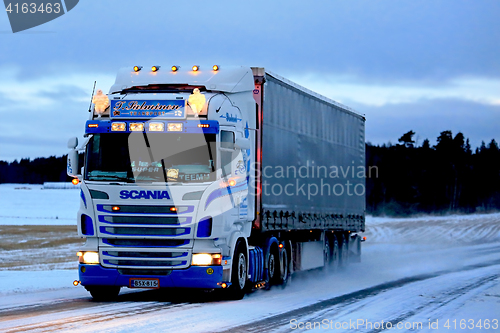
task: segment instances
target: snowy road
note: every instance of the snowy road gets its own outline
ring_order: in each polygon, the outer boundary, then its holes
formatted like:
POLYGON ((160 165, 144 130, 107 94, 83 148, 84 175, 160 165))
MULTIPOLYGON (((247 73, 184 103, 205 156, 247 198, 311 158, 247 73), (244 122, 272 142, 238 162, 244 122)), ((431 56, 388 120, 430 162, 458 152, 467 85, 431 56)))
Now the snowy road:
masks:
POLYGON ((454 332, 453 319, 458 326, 461 319, 479 321, 489 320, 491 332, 500 330, 495 328, 494 320, 500 318, 500 243, 444 247, 417 245, 378 244, 366 246, 363 264, 353 264, 343 271, 331 275, 320 272, 308 272, 295 275, 288 287, 254 292, 241 301, 218 301, 210 294, 193 291, 150 291, 121 294, 117 302, 109 303, 94 302, 79 288, 69 288, 24 295, 25 299, 18 294, 4 296, 0 302, 0 332, 12 332, 72 330, 77 332, 108 331, 136 332, 140 331, 219 332, 308 331, 316 323, 316 331, 330 330, 337 332, 382 332, 380 322, 391 323, 396 331, 406 331, 404 325, 421 325, 423 332, 454 332), (429 323, 438 324, 438 329, 429 329, 429 323), (398 323, 403 326, 401 330, 395 328, 398 323), (447 319, 450 329, 445 327, 447 319), (353 322, 361 326, 352 327, 353 322))
POLYGON ((259 332, 322 331, 345 332, 499 332, 500 306, 500 214, 409 218, 405 219, 367 218, 367 241, 363 246, 362 263, 352 264, 342 271, 331 273, 317 271, 296 273, 286 288, 274 287, 268 291, 260 290, 250 294, 240 301, 221 301, 213 294, 187 290, 129 291, 124 289, 115 303, 94 302, 82 287, 73 287, 71 283, 77 276, 75 254, 82 240, 74 236, 75 225, 68 225, 77 208, 66 206, 50 206, 47 202, 78 202, 78 191, 47 191, 37 188, 16 190, 18 185, 0 186, 0 332, 35 332, 58 331, 89 332, 259 332), (40 204, 27 211, 23 206, 27 196, 40 204))

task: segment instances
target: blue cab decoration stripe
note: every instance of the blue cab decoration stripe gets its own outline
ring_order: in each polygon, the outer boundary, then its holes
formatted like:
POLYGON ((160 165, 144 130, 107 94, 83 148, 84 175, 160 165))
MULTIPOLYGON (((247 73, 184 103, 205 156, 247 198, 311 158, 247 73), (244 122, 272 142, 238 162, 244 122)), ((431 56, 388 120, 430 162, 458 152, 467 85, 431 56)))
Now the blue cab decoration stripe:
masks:
POLYGON ((215 199, 228 195, 246 190, 247 190, 248 186, 248 184, 245 180, 245 182, 241 182, 232 187, 230 186, 224 187, 226 188, 217 189, 210 193, 208 197, 205 206, 205 210, 209 205, 209 204, 215 200, 215 199))

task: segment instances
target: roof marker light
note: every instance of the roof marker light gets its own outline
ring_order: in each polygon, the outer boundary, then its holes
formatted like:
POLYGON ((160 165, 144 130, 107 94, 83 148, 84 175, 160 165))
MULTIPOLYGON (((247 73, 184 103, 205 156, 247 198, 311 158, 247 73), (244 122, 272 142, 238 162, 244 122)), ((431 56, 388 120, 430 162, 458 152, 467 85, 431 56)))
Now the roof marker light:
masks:
POLYGON ((144 131, 144 123, 130 123, 129 126, 130 131, 144 131))
POLYGON ((175 66, 175 65, 171 67, 171 70, 174 72, 178 71, 180 68, 180 66, 175 66))
POLYGON ((136 72, 140 71, 143 67, 141 66, 135 66, 134 65, 133 70, 136 72))
POLYGON ((176 132, 182 132, 183 130, 183 123, 168 123, 167 127, 167 131, 176 132))
POLYGON ((160 66, 152 66, 151 70, 153 71, 151 72, 157 72, 160 68, 160 66))
POLYGON ((126 123, 124 122, 113 122, 111 125, 111 130, 114 131, 125 131, 126 129, 126 123))
POLYGON ((148 127, 150 132, 159 132, 164 131, 165 127, 165 124, 161 122, 151 122, 148 127))
POLYGON ((192 68, 192 70, 196 72, 197 71, 199 71, 199 66, 198 65, 194 65, 192 68))
POLYGON ((211 68, 213 68, 213 71, 218 71, 219 70, 219 66, 217 65, 215 65, 211 68))

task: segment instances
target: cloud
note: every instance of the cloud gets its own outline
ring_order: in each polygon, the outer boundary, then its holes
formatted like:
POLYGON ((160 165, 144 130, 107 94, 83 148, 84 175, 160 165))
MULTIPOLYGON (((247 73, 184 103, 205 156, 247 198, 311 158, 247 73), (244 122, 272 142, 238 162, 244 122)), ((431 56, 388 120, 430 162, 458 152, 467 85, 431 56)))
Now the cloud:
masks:
POLYGON ((405 81, 397 80, 390 82, 372 82, 368 83, 352 76, 338 75, 340 76, 310 74, 303 76, 292 76, 292 80, 312 90, 345 104, 352 102, 369 106, 381 106, 390 104, 413 103, 423 100, 440 99, 457 99, 491 105, 500 105, 500 79, 493 79, 482 77, 458 77, 442 82, 426 82, 406 80, 405 81))
POLYGON ((138 5, 136 1, 109 0, 105 1, 82 1, 72 12, 33 30, 55 32, 48 34, 2 34, 4 48, 0 54, 0 64, 22 65, 24 77, 44 76, 59 72, 94 70, 98 72, 114 71, 123 66, 136 64, 169 66, 182 60, 188 63, 237 64, 269 67, 282 75, 315 73, 355 75, 363 80, 378 79, 404 79, 438 81, 468 75, 476 77, 500 77, 500 42, 500 27, 497 23, 500 12, 500 1, 412 1, 386 0, 381 2, 352 0, 348 1, 320 0, 307 3, 295 0, 283 1, 256 0, 251 3, 222 0, 216 3, 200 1, 177 3, 175 13, 170 2, 161 0, 149 0, 147 5, 138 5))
POLYGON ((497 128, 500 123, 500 105, 490 105, 457 99, 436 99, 432 100, 421 100, 413 103, 391 104, 380 106, 370 106, 358 104, 352 106, 366 114, 366 140, 374 144, 381 144, 390 142, 397 143, 397 139, 410 130, 415 131, 418 144, 422 144, 424 139, 428 138, 432 144, 436 144, 436 139, 442 131, 451 130, 454 134, 461 132, 470 139, 471 147, 479 147, 482 141, 489 142, 494 138, 498 143, 500 139, 500 133, 497 128))
POLYGON ((11 160, 28 157, 32 158, 53 155, 62 155, 67 153, 66 143, 69 138, 74 136, 81 137, 84 132, 84 125, 89 116, 88 110, 94 79, 98 80, 99 84, 96 88, 108 89, 115 79, 101 74, 85 73, 69 73, 65 75, 54 75, 20 80, 18 76, 19 70, 4 70, 4 79, 0 83, 0 97, 5 97, 0 105, 0 116, 2 120, 0 124, 0 141, 2 149, 0 151, 0 160, 11 160))

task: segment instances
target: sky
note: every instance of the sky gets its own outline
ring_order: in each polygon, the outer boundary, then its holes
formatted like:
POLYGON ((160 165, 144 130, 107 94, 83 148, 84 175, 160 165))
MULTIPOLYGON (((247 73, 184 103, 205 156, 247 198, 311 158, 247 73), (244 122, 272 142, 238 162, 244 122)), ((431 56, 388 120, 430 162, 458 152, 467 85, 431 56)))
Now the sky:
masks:
POLYGON ((0 14, 0 160, 57 156, 67 153, 67 139, 83 135, 94 81, 99 89, 108 91, 120 66, 149 65, 237 65, 264 67, 299 84, 353 108, 366 116, 366 140, 373 144, 394 143, 409 130, 416 132, 415 138, 420 145, 426 137, 433 144, 441 131, 462 132, 476 148, 481 142, 500 141, 500 22, 500 0, 397 0, 229 1, 109 0, 97 1, 81 0, 73 10, 50 22, 23 32, 12 33, 6 12, 0 14))

